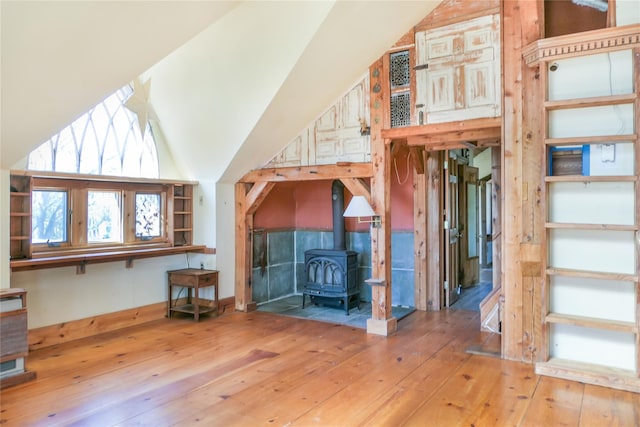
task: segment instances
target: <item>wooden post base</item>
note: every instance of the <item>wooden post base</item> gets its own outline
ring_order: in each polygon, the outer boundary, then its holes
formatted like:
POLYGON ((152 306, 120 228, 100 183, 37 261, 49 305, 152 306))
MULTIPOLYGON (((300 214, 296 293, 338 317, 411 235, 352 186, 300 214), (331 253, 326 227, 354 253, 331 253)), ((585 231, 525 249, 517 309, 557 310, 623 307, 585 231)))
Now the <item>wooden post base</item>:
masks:
POLYGON ((385 336, 389 336, 397 331, 397 320, 394 316, 390 318, 385 320, 367 319, 367 333, 385 336))

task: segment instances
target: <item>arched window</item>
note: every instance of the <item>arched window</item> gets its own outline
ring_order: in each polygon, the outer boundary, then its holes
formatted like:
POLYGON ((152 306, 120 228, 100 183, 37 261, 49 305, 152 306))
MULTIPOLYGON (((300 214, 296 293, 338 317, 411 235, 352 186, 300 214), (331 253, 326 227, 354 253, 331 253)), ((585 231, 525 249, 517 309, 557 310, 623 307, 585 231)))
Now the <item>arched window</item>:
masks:
POLYGON ((142 124, 138 120, 139 116, 124 105, 135 94, 132 85, 126 85, 87 112, 39 147, 30 153, 27 166, 29 170, 133 177, 158 178, 159 174, 157 151, 153 133, 148 121, 142 124), (140 131, 144 128, 144 134, 140 131))

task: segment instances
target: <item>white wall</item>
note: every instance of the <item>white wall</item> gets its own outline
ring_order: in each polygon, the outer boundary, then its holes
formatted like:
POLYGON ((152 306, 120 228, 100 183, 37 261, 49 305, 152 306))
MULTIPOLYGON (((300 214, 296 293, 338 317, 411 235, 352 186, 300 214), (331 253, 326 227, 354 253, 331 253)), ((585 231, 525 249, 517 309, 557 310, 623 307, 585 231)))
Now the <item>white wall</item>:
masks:
POLYGON ((9 268, 10 250, 10 242, 9 237, 10 233, 9 222, 10 217, 9 214, 10 199, 9 192, 10 184, 9 175, 9 171, 5 170, 0 170, 0 288, 9 288, 10 286, 9 268))
POLYGON ((217 260, 220 272, 219 279, 220 296, 223 298, 235 295, 235 188, 233 184, 218 183, 216 186, 216 213, 215 220, 217 231, 217 240, 219 243, 217 247, 217 260))

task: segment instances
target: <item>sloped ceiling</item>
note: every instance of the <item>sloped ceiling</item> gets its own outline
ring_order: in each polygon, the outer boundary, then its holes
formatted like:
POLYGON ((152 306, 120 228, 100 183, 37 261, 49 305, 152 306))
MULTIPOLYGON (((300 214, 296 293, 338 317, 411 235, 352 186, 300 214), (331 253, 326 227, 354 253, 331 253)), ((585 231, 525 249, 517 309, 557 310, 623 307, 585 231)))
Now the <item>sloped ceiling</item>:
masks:
POLYGON ((115 90, 140 75, 151 80, 150 101, 158 117, 158 126, 177 165, 187 178, 234 182, 247 171, 266 162, 367 72, 368 67, 410 28, 430 12, 439 1, 312 1, 176 2, 159 1, 123 2, 43 2, 1 1, 1 96, 2 142, 0 163, 3 169, 8 169, 46 139, 115 90))

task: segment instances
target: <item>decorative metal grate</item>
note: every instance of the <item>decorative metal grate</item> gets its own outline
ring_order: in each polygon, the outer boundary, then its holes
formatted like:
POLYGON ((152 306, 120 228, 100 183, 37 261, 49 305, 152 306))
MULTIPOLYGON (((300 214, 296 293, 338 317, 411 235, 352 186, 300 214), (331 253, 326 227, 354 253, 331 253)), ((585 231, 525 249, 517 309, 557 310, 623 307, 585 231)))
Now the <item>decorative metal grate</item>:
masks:
POLYGON ((390 83, 392 89, 408 86, 410 83, 409 51, 404 51, 400 52, 397 52, 390 55, 390 83))
POLYGON ((409 126, 411 124, 410 115, 410 91, 398 93, 391 95, 391 126, 392 128, 409 126))

